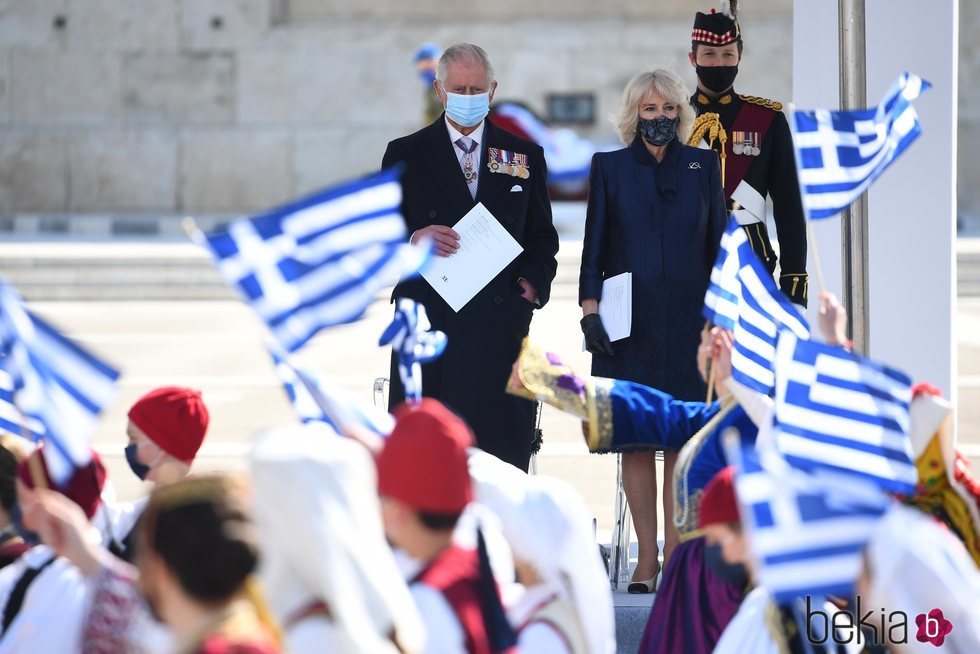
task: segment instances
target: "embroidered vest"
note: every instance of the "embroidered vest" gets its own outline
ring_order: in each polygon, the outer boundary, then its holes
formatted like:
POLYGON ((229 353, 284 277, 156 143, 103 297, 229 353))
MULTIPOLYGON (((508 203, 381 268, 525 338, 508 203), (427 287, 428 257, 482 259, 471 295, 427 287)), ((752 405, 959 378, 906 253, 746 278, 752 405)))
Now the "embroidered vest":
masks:
POLYGON ((452 545, 432 561, 429 566, 418 575, 415 580, 439 591, 450 605, 465 634, 467 651, 471 654, 492 654, 491 648, 481 608, 479 596, 479 566, 477 552, 452 545))

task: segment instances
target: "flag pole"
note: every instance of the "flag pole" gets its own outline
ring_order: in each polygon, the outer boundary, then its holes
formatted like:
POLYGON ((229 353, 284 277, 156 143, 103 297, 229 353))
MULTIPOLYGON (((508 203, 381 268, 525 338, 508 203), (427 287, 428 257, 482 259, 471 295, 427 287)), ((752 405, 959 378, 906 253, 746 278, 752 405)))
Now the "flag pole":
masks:
MULTIPOLYGON (((869 331, 869 290, 867 193, 865 192, 848 208, 843 211, 841 220, 842 240, 842 300, 847 312, 849 337, 854 345, 854 351, 866 354, 870 352, 869 331)), ((856 110, 867 106, 866 91, 866 77, 865 0, 839 0, 839 44, 840 104, 842 110, 856 110)))
POLYGON ((715 378, 715 367, 712 360, 709 358, 707 362, 708 374, 706 404, 710 405, 713 398, 713 394, 715 378))
POLYGON ((31 456, 28 457, 28 466, 35 489, 47 489, 48 485, 45 477, 40 458, 44 455, 40 450, 40 444, 38 444, 35 450, 37 457, 31 456))
POLYGON ((183 218, 181 222, 181 226, 184 232, 188 237, 190 239, 195 242, 199 242, 199 238, 201 231, 194 218, 188 215, 183 218))
POLYGON ((821 262, 817 246, 817 241, 813 229, 811 220, 807 219, 806 224, 810 250, 812 254, 818 289, 818 293, 823 293, 826 289, 821 262))
POLYGON ((35 444, 35 451, 38 452, 38 457, 33 457, 33 452, 28 454, 28 470, 31 476, 35 489, 47 489, 48 486, 40 460, 43 455, 40 451, 40 446, 44 439, 36 441, 31 435, 28 429, 28 418, 16 403, 16 401, 12 401, 11 404, 19 417, 20 431, 20 436, 26 440, 30 441, 35 444))

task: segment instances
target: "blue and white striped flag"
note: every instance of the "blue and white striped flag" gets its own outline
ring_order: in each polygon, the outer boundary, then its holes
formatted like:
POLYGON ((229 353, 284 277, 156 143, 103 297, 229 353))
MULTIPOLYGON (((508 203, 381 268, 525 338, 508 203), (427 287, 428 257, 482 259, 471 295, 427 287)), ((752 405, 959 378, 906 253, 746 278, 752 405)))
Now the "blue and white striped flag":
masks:
POLYGON ((743 444, 733 435, 724 439, 727 458, 735 468, 735 484, 742 522, 758 574, 757 583, 765 587, 779 604, 792 604, 799 597, 852 596, 861 568, 861 553, 889 505, 890 499, 879 491, 850 478, 816 477, 793 469, 774 452, 765 450, 759 451, 743 444))
POLYGON ((777 348, 777 367, 779 371, 775 399, 775 446, 791 466, 808 471, 827 470, 863 479, 891 492, 911 495, 917 483, 917 473, 908 431, 910 423, 911 380, 903 373, 836 347, 799 339, 785 331, 780 336, 777 348))
POLYGON ((806 320, 781 291, 751 247, 744 230, 736 221, 734 217, 730 217, 711 276, 703 310, 705 318, 715 324, 733 332, 732 376, 738 381, 760 392, 767 394, 773 391, 776 341, 779 330, 783 328, 791 330, 801 338, 809 338, 809 327, 806 320))
POLYGON ((702 313, 705 319, 728 330, 733 331, 737 320, 740 291, 738 272, 749 257, 751 248, 744 230, 737 222, 734 217, 730 216, 726 229, 721 238, 715 264, 711 272, 709 287, 706 294, 702 313))
POLYGON ((402 197, 397 167, 315 194, 252 218, 235 221, 222 230, 194 237, 211 251, 221 275, 252 305, 287 352, 297 351, 322 328, 357 320, 383 287, 395 284, 401 278, 417 273, 428 257, 429 248, 406 243, 406 228, 399 209, 402 197))
POLYGON ((876 108, 849 111, 813 110, 794 110, 791 123, 804 209, 810 220, 832 217, 854 202, 873 182, 921 133, 921 127, 911 102, 932 85, 917 76, 906 72, 902 73, 876 108))
POLYGON ((0 431, 5 431, 35 441, 42 437, 44 433, 44 426, 39 421, 27 417, 22 414, 14 402, 14 384, 13 379, 9 372, 0 368, 0 431))
POLYGON ((379 345, 384 346, 390 344, 398 356, 399 372, 407 400, 417 402, 422 399, 422 383, 421 364, 436 360, 444 351, 447 344, 446 334, 437 330, 430 331, 431 327, 424 306, 408 298, 400 298, 397 303, 393 321, 387 326, 380 339, 379 345))
POLYGON ((383 439, 387 437, 394 425, 394 420, 388 413, 365 405, 345 389, 304 366, 298 364, 275 345, 268 347, 277 373, 298 416, 303 423, 320 422, 329 425, 337 432, 344 435, 358 435, 365 434, 383 439))
POLYGON ((744 258, 743 266, 738 272, 741 298, 738 307, 738 318, 733 332, 732 375, 735 380, 761 393, 770 394, 775 386, 776 348, 778 334, 783 330, 789 330, 801 339, 809 339, 810 333, 807 321, 778 287, 766 268, 751 250, 744 258))
POLYGON ((0 367, 9 377, 13 403, 25 419, 29 429, 44 436, 46 446, 44 450, 45 463, 53 482, 58 486, 66 483, 76 468, 88 465, 91 460, 91 443, 102 409, 113 400, 119 372, 95 357, 64 336, 47 323, 27 310, 19 296, 9 284, 0 280, 0 367))

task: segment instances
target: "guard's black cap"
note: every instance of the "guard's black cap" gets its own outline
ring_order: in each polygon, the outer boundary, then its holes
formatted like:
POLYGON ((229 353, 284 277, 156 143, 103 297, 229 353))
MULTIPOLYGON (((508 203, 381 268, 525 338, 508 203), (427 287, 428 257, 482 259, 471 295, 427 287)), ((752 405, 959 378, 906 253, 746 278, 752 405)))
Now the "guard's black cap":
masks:
POLYGON ((723 46, 735 42, 741 42, 740 28, 731 6, 724 7, 730 3, 723 3, 722 13, 712 9, 710 13, 696 12, 691 39, 693 43, 715 46, 723 46))

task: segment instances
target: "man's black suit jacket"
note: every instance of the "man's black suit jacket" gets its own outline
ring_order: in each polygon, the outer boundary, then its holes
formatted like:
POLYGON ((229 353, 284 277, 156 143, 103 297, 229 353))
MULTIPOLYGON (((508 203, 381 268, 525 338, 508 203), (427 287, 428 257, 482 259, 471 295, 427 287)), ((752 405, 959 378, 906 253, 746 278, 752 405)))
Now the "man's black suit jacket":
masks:
MULTIPOLYGON (((504 389, 523 338, 527 335, 534 305, 521 297, 520 277, 534 285, 541 307, 548 301, 557 266, 558 236, 553 224, 547 185, 547 173, 542 147, 486 122, 483 136, 476 199, 471 198, 443 116, 423 130, 388 143, 382 166, 404 165, 402 211, 409 233, 433 224, 451 227, 480 201, 522 246, 524 251, 458 312, 449 307, 428 283, 420 278, 397 285, 394 297, 410 297, 422 303, 434 328, 446 332, 449 344, 440 359, 423 366, 423 394, 439 399, 462 416, 474 431, 479 447, 523 469, 527 469, 533 425, 532 403, 505 394, 504 389), (526 155, 530 176, 526 179, 489 170, 488 147, 526 155)), ((391 372, 390 406, 405 400, 394 357, 391 372)))

